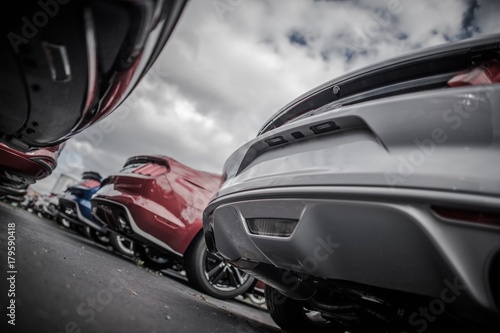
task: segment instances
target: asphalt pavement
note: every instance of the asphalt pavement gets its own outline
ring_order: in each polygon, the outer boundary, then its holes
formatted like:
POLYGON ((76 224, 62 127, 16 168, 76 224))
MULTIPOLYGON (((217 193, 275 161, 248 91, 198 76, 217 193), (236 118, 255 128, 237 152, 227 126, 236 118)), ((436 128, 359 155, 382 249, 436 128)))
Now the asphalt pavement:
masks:
POLYGON ((181 277, 154 272, 136 265, 129 259, 119 255, 51 221, 19 208, 0 203, 0 265, 3 277, 0 284, 2 314, 0 325, 0 332, 40 332, 67 333, 146 332, 150 333, 171 332, 236 332, 240 333, 261 332, 280 332, 266 311, 238 300, 222 301, 203 294, 191 288, 186 280, 181 277))

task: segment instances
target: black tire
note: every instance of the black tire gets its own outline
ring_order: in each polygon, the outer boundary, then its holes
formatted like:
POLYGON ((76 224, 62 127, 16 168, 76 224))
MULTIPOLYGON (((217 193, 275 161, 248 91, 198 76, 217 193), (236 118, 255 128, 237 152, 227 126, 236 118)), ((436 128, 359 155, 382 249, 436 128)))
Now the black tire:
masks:
POLYGON ((72 223, 74 222, 69 222, 70 224, 70 229, 83 236, 89 238, 86 228, 78 224, 72 223))
POLYGON ((260 306, 264 305, 266 301, 265 300, 264 289, 259 288, 254 285, 251 289, 247 291, 249 299, 250 299, 253 304, 260 306))
POLYGON ((184 266, 188 280, 198 290, 216 298, 223 299, 230 299, 242 294, 253 286, 255 279, 246 273, 245 273, 225 262, 218 257, 208 252, 202 233, 199 233, 193 240, 188 249, 184 255, 184 266), (211 274, 212 279, 208 278, 211 274))
POLYGON ((169 268, 171 265, 171 261, 169 260, 167 255, 158 252, 151 248, 147 248, 137 242, 134 242, 133 245, 134 258, 143 262, 144 266, 154 270, 158 271, 169 268))
POLYGON ((328 332, 332 333, 339 332, 344 332, 345 330, 321 318, 318 313, 314 313, 304 308, 303 303, 285 296, 278 291, 266 285, 264 291, 267 309, 275 323, 281 328, 287 331, 294 332, 306 332, 310 331, 317 332, 328 332))
POLYGON ((120 235, 111 232, 110 237, 110 243, 116 251, 124 255, 129 257, 133 257, 134 255, 134 246, 133 241, 120 235))
POLYGON ((88 226, 83 228, 84 231, 86 236, 93 241, 100 244, 107 245, 110 243, 110 237, 109 233, 108 235, 103 234, 96 230, 88 226))

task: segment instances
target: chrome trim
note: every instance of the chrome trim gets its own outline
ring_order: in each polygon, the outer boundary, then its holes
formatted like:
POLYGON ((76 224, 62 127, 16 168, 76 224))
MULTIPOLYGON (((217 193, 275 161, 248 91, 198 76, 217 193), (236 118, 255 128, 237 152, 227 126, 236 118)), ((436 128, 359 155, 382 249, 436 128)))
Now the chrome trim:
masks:
POLYGON ((25 188, 16 188, 6 185, 0 184, 0 194, 8 195, 23 196, 27 194, 27 189, 25 188))
MULTIPOLYGON (((128 208, 124 205, 115 201, 107 199, 99 198, 93 198, 92 201, 97 201, 108 202, 112 204, 120 206, 124 209, 126 213, 133 231, 140 236, 165 249, 183 258, 183 254, 180 253, 174 250, 167 244, 148 233, 139 228, 139 227, 132 216, 128 208)), ((97 219, 103 223, 105 222, 96 216, 97 219)))
MULTIPOLYGON (((66 200, 66 201, 74 203, 76 208, 76 212, 79 219, 81 221, 86 224, 90 227, 99 231, 100 232, 107 232, 106 228, 105 228, 90 220, 83 216, 81 213, 78 203, 72 200, 71 200, 64 198, 59 199, 62 200, 66 200)), ((62 214, 71 219, 72 218, 64 213, 63 212, 62 214)))

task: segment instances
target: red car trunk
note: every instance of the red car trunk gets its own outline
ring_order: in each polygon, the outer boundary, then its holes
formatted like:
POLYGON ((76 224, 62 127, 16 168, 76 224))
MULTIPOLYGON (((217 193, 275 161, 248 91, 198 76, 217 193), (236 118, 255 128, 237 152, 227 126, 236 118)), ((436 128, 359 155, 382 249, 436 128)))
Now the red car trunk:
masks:
POLYGON ((171 250, 178 254, 183 254, 195 236, 202 228, 202 212, 219 187, 221 176, 193 169, 170 158, 161 156, 138 156, 128 160, 121 172, 109 177, 104 181, 101 189, 93 198, 94 213, 100 221, 106 223, 108 227, 132 237, 145 239, 157 246, 171 250), (124 220, 131 225, 123 224, 124 220))

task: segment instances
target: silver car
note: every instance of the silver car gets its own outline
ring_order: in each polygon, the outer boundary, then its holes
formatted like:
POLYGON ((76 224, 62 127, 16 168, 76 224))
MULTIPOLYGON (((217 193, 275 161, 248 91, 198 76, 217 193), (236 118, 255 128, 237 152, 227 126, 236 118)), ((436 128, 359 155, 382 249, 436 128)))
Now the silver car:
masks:
POLYGON ((442 331, 454 325, 479 331, 499 331, 500 324, 500 34, 426 49, 377 64, 330 81, 303 95, 280 110, 264 125, 256 137, 233 153, 224 165, 224 184, 204 212, 204 231, 208 248, 239 268, 265 282, 267 307, 276 323, 285 330, 300 331, 312 327, 331 331, 442 331))

